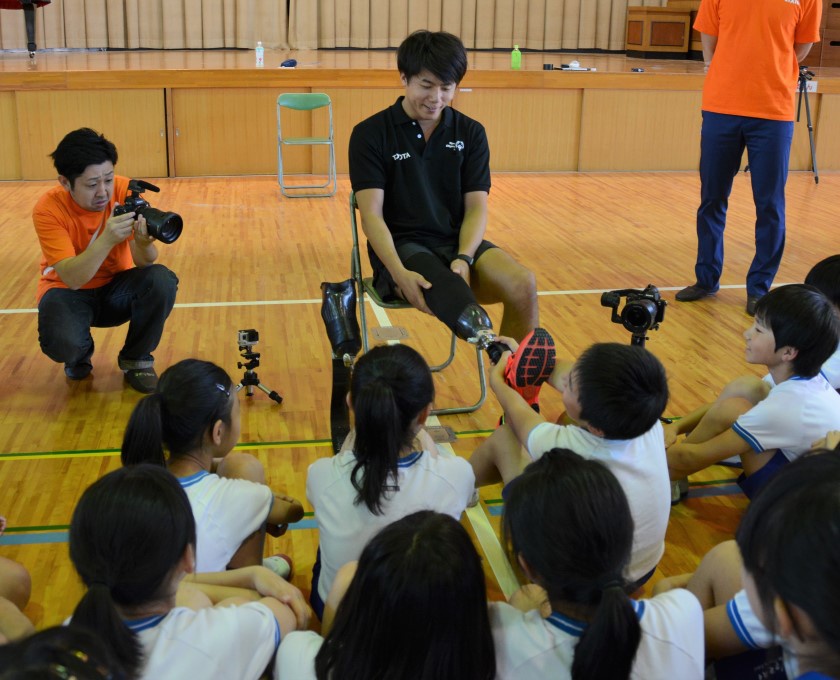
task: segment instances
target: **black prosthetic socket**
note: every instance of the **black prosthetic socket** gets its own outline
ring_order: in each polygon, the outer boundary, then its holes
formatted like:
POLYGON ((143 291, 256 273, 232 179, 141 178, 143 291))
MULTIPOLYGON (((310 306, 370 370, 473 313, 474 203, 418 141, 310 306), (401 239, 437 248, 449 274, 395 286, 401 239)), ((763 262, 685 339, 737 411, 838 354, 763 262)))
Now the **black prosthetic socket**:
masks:
POLYGON ((493 334, 492 323, 486 312, 481 306, 476 303, 471 303, 465 307, 456 322, 455 334, 461 339, 466 340, 474 339, 484 334, 493 334))
POLYGON ((322 298, 321 314, 335 358, 347 355, 356 355, 361 349, 361 336, 360 329, 356 315, 356 293, 353 279, 349 279, 339 283, 324 282, 321 284, 322 298))
POLYGON ((419 273, 432 284, 431 288, 423 292, 426 304, 435 316, 460 337, 467 339, 459 333, 458 320, 465 308, 471 305, 476 305, 476 297, 465 280, 454 272, 442 261, 432 254, 420 252, 408 257, 404 263, 407 269, 419 273))
POLYGON ((477 344, 479 348, 487 350, 492 362, 496 363, 503 352, 508 350, 507 346, 496 341, 491 321, 486 312, 477 302, 474 294, 465 280, 453 272, 438 257, 425 253, 418 253, 406 259, 404 264, 408 269, 420 273, 432 284, 432 288, 424 292, 425 301, 430 310, 461 339, 477 344))
POLYGON ((485 310, 475 302, 466 307, 458 319, 456 334, 459 338, 476 343, 482 349, 486 349, 492 363, 496 364, 504 351, 511 350, 505 344, 495 340, 496 335, 492 328, 492 324, 485 310))

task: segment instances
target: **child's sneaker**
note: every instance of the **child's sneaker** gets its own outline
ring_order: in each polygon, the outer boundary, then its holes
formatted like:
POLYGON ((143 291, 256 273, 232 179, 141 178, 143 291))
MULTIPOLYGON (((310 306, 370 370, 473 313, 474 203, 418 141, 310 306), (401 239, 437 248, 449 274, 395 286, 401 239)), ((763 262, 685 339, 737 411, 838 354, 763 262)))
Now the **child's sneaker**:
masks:
POLYGON ((672 481, 671 484, 671 505, 673 506, 678 504, 688 496, 689 490, 689 486, 688 477, 672 481))
POLYGON ((293 564, 292 560, 288 555, 282 554, 278 554, 263 559, 263 566, 267 568, 285 580, 289 580, 292 574, 293 564))
POLYGON ((523 339, 517 350, 509 359, 505 372, 505 382, 520 394, 535 410, 539 411, 538 399, 541 385, 550 377, 555 365, 555 347, 553 339, 549 333, 543 328, 536 328, 523 339))

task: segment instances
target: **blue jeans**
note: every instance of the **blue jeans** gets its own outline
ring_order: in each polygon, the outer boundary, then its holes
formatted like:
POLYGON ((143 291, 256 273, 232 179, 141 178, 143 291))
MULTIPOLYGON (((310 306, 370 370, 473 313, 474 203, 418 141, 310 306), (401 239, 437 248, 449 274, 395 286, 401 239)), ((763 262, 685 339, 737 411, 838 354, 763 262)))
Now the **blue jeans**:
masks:
POLYGON ((753 195, 756 209, 755 239, 756 251, 747 276, 747 294, 761 296, 767 293, 781 262, 785 240, 785 200, 784 189, 788 172, 790 149, 793 133, 793 122, 721 114, 703 111, 700 169, 701 187, 701 202, 697 212, 698 255, 695 270, 697 285, 714 292, 719 288, 724 256, 723 239, 728 201, 734 178, 739 169, 743 150, 747 149, 753 195))
POLYGON ((93 352, 94 344, 90 332, 90 327, 113 327, 129 322, 125 343, 119 355, 119 365, 122 370, 148 368, 153 365, 152 353, 159 343, 165 322, 174 304, 178 283, 176 275, 161 264, 141 268, 134 268, 118 273, 111 282, 99 288, 76 290, 53 288, 45 293, 38 306, 38 322, 39 340, 42 351, 54 361, 72 365, 87 361, 93 352))

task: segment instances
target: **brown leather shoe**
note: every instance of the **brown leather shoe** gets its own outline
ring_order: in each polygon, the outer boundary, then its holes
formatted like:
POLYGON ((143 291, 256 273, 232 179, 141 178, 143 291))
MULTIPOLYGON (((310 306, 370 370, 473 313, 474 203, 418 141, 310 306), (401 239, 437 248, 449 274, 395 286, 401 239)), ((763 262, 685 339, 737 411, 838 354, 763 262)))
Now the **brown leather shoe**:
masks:
POLYGON ((713 291, 703 288, 696 284, 694 284, 683 289, 676 294, 675 299, 681 302, 691 302, 715 295, 717 291, 713 291))
POLYGON ((762 296, 754 295, 748 295, 745 310, 748 315, 754 317, 755 315, 756 306, 758 302, 762 296))

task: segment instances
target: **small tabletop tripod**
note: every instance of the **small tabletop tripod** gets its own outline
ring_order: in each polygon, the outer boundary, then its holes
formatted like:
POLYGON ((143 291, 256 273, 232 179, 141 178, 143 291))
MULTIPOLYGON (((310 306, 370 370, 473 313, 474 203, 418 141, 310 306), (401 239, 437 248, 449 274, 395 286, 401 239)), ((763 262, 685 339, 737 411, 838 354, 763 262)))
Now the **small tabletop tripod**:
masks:
POLYGON ((252 398, 255 386, 278 404, 282 403, 283 398, 275 391, 268 388, 261 383, 259 377, 254 369, 259 367, 261 353, 252 351, 254 345, 259 341, 259 333, 254 329, 238 330, 238 341, 241 357, 248 361, 236 363, 238 368, 246 368, 242 379, 235 388, 238 393, 245 386, 247 396, 252 398))

